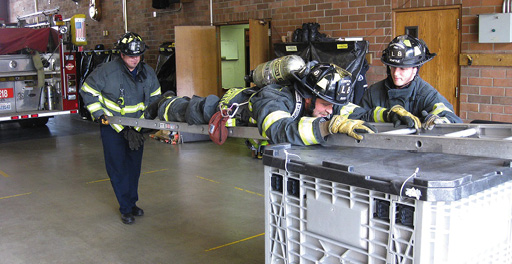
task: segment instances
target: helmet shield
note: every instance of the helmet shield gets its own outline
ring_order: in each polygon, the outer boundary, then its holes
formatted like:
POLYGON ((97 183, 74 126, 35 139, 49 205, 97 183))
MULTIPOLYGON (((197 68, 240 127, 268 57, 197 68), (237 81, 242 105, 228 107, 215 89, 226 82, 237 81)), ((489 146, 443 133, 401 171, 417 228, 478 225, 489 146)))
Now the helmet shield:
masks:
POLYGON ((437 55, 434 53, 430 53, 429 49, 423 40, 418 39, 408 35, 401 35, 392 40, 386 49, 382 53, 381 61, 386 65, 396 67, 416 67, 420 66, 429 61, 433 59, 437 55))
POLYGON ((333 104, 345 104, 348 100, 349 96, 351 93, 351 73, 334 64, 326 63, 319 63, 312 66, 309 70, 305 67, 298 72, 293 72, 293 75, 299 80, 300 84, 296 86, 303 96, 306 92, 305 98, 310 97, 314 95, 333 104))

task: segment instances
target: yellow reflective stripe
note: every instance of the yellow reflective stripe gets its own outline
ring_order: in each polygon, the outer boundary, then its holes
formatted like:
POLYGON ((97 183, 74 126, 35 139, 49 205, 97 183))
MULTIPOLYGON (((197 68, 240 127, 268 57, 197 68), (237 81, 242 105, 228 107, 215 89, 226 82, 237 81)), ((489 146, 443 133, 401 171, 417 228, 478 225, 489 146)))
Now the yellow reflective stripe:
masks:
POLYGON ((225 126, 228 127, 236 127, 236 119, 232 118, 229 118, 226 122, 225 126))
POLYGON ((348 105, 343 106, 340 110, 338 114, 340 115, 348 118, 349 115, 352 114, 355 109, 359 107, 358 105, 351 103, 346 104, 348 105))
POLYGON ((262 125, 262 136, 268 138, 268 136, 266 134, 267 129, 273 124, 277 121, 284 118, 289 118, 291 117, 290 113, 283 111, 274 111, 265 117, 265 118, 262 125))
POLYGON ((121 109, 118 104, 108 99, 104 98, 103 100, 100 99, 100 103, 102 101, 103 105, 107 108, 114 111, 119 112, 121 111, 121 109))
POLYGON ((90 104, 86 107, 91 114, 97 111, 102 109, 102 107, 100 103, 99 102, 95 102, 95 103, 90 104))
POLYGON ((86 92, 89 93, 94 96, 99 96, 100 94, 100 92, 94 89, 85 82, 84 82, 81 89, 86 92))
POLYGON ((299 122, 299 134, 304 144, 307 145, 319 144, 314 135, 313 124, 313 122, 318 118, 310 117, 302 117, 299 122))
POLYGON ((152 93, 151 92, 150 96, 157 96, 161 94, 161 87, 160 87, 152 93))
POLYGON ((231 100, 241 92, 249 88, 230 88, 222 97, 220 101, 220 104, 228 105, 231 100))
POLYGON ((436 115, 444 111, 452 112, 449 108, 444 105, 444 103, 436 103, 434 106, 432 111, 431 114, 435 114, 436 115))
POLYGON ((168 118, 168 112, 169 108, 174 101, 180 97, 177 97, 173 99, 166 107, 164 113, 164 117, 165 121, 169 121, 168 118))
POLYGON ((124 107, 124 111, 127 113, 136 113, 138 111, 144 111, 145 106, 143 102, 142 102, 135 105, 129 105, 124 107))
POLYGON ((374 122, 385 122, 384 116, 383 116, 385 112, 388 109, 383 107, 377 106, 373 114, 374 118, 374 122))
POLYGON ((110 124, 113 129, 114 127, 114 131, 115 129, 118 133, 121 132, 124 128, 124 126, 117 124, 110 124))

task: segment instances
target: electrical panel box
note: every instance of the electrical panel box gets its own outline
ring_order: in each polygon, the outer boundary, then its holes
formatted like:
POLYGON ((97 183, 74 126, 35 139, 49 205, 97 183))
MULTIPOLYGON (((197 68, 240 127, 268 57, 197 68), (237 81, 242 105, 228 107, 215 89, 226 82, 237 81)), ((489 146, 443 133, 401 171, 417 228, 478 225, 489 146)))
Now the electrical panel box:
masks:
POLYGON ((492 14, 479 14, 479 43, 512 43, 512 13, 496 13, 492 14))

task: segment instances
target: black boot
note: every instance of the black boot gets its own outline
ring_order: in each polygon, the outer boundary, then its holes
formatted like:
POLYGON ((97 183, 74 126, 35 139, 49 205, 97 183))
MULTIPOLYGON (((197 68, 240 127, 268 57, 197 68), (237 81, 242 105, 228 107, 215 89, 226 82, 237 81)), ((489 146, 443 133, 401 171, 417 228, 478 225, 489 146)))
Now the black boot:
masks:
POLYGON ((134 214, 128 213, 127 214, 123 214, 121 215, 121 219, 124 224, 133 224, 135 220, 134 216, 132 215, 134 214))

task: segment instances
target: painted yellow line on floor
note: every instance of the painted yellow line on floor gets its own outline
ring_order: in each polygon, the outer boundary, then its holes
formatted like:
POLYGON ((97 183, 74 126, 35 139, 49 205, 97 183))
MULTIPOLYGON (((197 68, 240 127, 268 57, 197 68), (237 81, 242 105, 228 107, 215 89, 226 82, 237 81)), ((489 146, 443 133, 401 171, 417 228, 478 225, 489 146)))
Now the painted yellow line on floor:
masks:
POLYGON ((87 182, 85 183, 88 184, 102 182, 111 180, 107 178, 107 179, 98 180, 87 182))
POLYGON ((0 201, 2 199, 6 199, 20 196, 27 195, 31 194, 31 192, 27 193, 26 193, 14 195, 2 197, 0 197, 0 201))
POLYGON ((196 176, 197 178, 208 181, 215 183, 221 183, 210 179, 209 179, 199 176, 196 176))
POLYGON ((256 238, 265 234, 266 233, 262 233, 260 234, 243 239, 233 242, 227 244, 212 248, 205 250, 205 252, 212 251, 218 249, 235 244, 245 241, 255 238, 256 238))
POLYGON ((9 175, 1 170, 0 171, 0 175, 4 176, 5 177, 9 177, 9 175))
POLYGON ((263 197, 265 196, 262 194, 257 193, 252 191, 246 190, 238 187, 234 187, 235 189, 246 192, 252 194, 257 195, 263 197))
POLYGON ((158 172, 165 171, 169 169, 159 169, 161 170, 157 170, 145 172, 141 173, 143 174, 148 174, 158 172))

